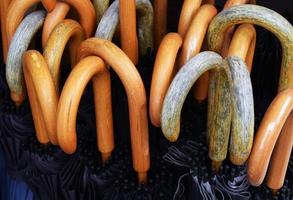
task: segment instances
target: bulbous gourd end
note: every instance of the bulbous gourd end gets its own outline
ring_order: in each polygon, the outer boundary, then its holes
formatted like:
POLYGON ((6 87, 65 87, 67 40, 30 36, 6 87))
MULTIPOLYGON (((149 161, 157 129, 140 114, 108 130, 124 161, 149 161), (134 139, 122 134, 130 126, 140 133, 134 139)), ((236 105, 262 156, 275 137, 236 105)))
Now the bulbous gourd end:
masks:
POLYGON ((171 142, 173 142, 177 141, 178 137, 179 137, 180 127, 180 123, 176 124, 173 128, 171 125, 166 124, 162 122, 161 125, 162 123, 162 131, 164 135, 166 138, 167 139, 171 142))

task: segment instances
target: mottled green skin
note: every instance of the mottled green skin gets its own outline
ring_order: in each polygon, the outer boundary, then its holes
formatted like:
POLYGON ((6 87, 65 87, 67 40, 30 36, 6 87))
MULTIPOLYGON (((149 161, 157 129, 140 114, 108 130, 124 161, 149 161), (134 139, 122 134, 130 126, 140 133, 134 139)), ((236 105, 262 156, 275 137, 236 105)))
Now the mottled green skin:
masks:
MULTIPOLYGON (((138 34, 140 51, 140 55, 142 55, 142 56, 146 54, 148 49, 153 49, 153 9, 151 4, 149 0, 136 0, 136 8, 138 12, 138 18, 139 16, 138 25, 138 34)), ((119 22, 119 1, 117 0, 112 3, 103 16, 97 28, 95 35, 95 37, 106 39, 111 41, 114 35, 114 34, 119 22)))
MULTIPOLYGON (((252 23, 263 27, 271 31, 278 37, 282 44, 283 52, 281 74, 279 86, 279 92, 289 87, 293 87, 293 56, 292 52, 293 48, 293 26, 277 13, 269 9, 260 6, 252 5, 239 5, 220 12, 212 21, 209 27, 208 34, 208 46, 210 50, 220 53, 223 43, 226 30, 231 26, 242 23, 252 23)), ((208 116, 210 120, 208 123, 210 138, 214 138, 214 135, 218 135, 219 131, 223 136, 223 145, 227 145, 228 141, 224 140, 231 130, 232 132, 230 146, 230 159, 235 164, 242 164, 247 160, 252 144, 247 142, 251 140, 250 136, 246 138, 240 137, 238 138, 233 134, 239 132, 244 128, 233 123, 231 128, 232 113, 231 102, 232 99, 229 93, 228 81, 229 81, 222 71, 211 74, 210 82, 209 105, 209 111, 208 116)), ((226 158, 226 152, 224 152, 223 148, 219 147, 215 155, 221 155, 218 159, 220 161, 226 158)), ((253 125, 250 126, 245 128, 250 130, 253 129, 253 125)), ((234 120, 234 115, 232 120, 237 121, 237 119, 234 120)), ((210 141, 211 144, 214 141, 210 141)))
POLYGON ((293 28, 291 24, 284 18, 280 15, 274 11, 264 7, 255 5, 239 5, 223 11, 218 14, 212 21, 210 24, 208 32, 208 44, 209 50, 215 51, 219 53, 221 52, 221 48, 223 44, 224 36, 226 29, 231 26, 236 24, 245 23, 255 24, 256 25, 261 26, 272 32, 280 41, 282 45, 283 54, 282 61, 281 74, 280 72, 279 92, 290 87, 293 87, 293 75, 292 77, 293 69, 293 28))
POLYGON ((180 117, 182 108, 187 95, 195 82, 204 72, 210 70, 212 78, 210 84, 209 94, 213 98, 209 98, 208 113, 208 130, 210 139, 209 142, 209 157, 214 161, 221 161, 226 158, 229 140, 230 132, 226 132, 226 128, 230 124, 232 119, 232 127, 230 141, 230 154, 235 163, 241 163, 249 157, 253 139, 254 113, 252 87, 248 70, 246 65, 242 59, 238 57, 229 57, 223 61, 221 56, 216 53, 207 51, 200 53, 191 59, 182 67, 173 80, 167 92, 163 105, 161 119, 161 126, 164 136, 170 141, 175 141, 178 139, 180 130, 180 117), (213 76, 223 76, 227 80, 226 84, 221 87, 216 87, 217 84, 213 76), (227 97, 228 95, 230 100, 219 105, 220 100, 227 97), (227 118, 226 114, 230 114, 230 121, 222 121, 223 116, 227 118), (223 87, 229 88, 225 96, 219 91, 223 91, 223 87), (234 159, 236 157, 242 159, 234 159))
POLYGON ((221 56, 216 53, 207 51, 200 53, 196 56, 189 60, 179 71, 171 83, 164 100, 162 108, 161 121, 161 126, 164 136, 170 141, 176 141, 178 138, 180 130, 180 121, 181 111, 185 100, 188 93, 195 82, 203 73, 211 69, 221 68, 222 59, 221 56))
POLYGON ((6 72, 6 79, 11 92, 18 95, 22 95, 25 94, 25 90, 23 73, 22 66, 22 57, 29 45, 36 32, 41 28, 44 22, 45 16, 45 11, 35 11, 25 17, 24 19, 18 27, 14 35, 10 44, 7 57, 6 72))

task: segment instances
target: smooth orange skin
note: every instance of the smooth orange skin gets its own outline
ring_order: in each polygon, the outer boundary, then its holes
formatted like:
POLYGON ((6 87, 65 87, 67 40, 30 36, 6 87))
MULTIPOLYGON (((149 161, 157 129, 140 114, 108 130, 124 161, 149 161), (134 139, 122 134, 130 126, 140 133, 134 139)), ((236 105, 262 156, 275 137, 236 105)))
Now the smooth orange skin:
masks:
MULTIPOLYGON (((8 45, 9 45, 12 38, 18 26, 21 22, 26 12, 30 7, 39 2, 41 2, 41 0, 12 0, 10 4, 9 5, 6 17, 6 21, 5 23, 7 35, 8 45)), ((50 5, 48 8, 52 9, 52 7, 54 4, 52 0, 43 0, 42 3, 47 3, 43 6, 46 8, 46 5, 50 5)), ((52 10, 48 10, 49 13, 52 10)))
MULTIPOLYGON (((5 58, 7 57, 8 47, 8 41, 6 31, 6 17, 8 9, 9 4, 11 0, 1 0, 0 3, 0 8, 1 24, 2 43, 3 58, 5 58)), ((3 59, 4 63, 6 63, 6 59, 3 59)))
POLYGON ((51 141, 54 145, 58 144, 56 130, 56 113, 58 100, 57 95, 53 81, 49 70, 47 64, 42 56, 39 52, 34 50, 30 50, 25 53, 23 57, 23 70, 29 98, 35 127, 38 141, 41 143, 45 144, 51 141))
POLYGON ((80 44, 84 39, 84 34, 81 26, 76 21, 69 19, 65 19, 55 27, 48 40, 44 48, 43 54, 46 61, 50 70, 55 86, 57 91, 59 91, 60 66, 63 53, 67 43, 69 42, 69 46, 71 62, 72 68, 76 63, 76 57, 78 49, 80 44))
MULTIPOLYGON (((283 136, 280 135, 281 130, 287 119, 291 120, 289 116, 293 108, 293 89, 291 88, 283 91, 279 93, 269 107, 264 116, 256 135, 251 153, 248 162, 248 169, 247 173, 250 184, 254 186, 259 186, 263 181, 265 177, 268 167, 270 159, 279 136, 282 138, 280 142, 285 145, 283 142, 285 137, 291 141, 287 141, 286 147, 292 148, 292 123, 291 125, 286 124, 286 128, 284 129, 283 136)), ((276 169, 279 174, 278 178, 282 176, 279 170, 284 168, 283 167, 276 169)), ((285 146, 280 146, 280 143, 278 146, 277 152, 280 151, 280 148, 284 148, 285 146)), ((273 158, 280 162, 283 159, 278 157, 279 158, 273 158)), ((279 163, 277 165, 281 167, 282 163, 279 163)), ((288 149, 284 149, 283 152, 288 151, 288 149)), ((276 170, 275 168, 272 169, 276 170)), ((276 162, 276 160, 273 161, 276 162)), ((284 173, 284 171, 281 172, 284 173)))
MULTIPOLYGON (((187 32, 185 35, 184 41, 180 57, 179 66, 183 66, 188 60, 199 53, 202 48, 204 40, 208 27, 209 24, 213 18, 217 13, 217 9, 212 5, 207 4, 200 7, 195 14, 187 32)), ((197 93, 196 100, 200 101, 203 98, 200 96, 207 96, 208 90, 208 84, 202 84, 208 82, 208 72, 206 72, 199 78, 195 84, 194 90, 196 95, 197 93)))
POLYGON ((236 30, 231 41, 228 51, 227 56, 237 56, 245 60, 249 72, 251 72, 252 68, 253 61, 255 48, 256 40, 256 32, 254 26, 249 24, 241 24, 236 30))
POLYGON ((91 38, 86 40, 80 45, 80 49, 78 59, 83 58, 87 56, 94 55, 99 56, 108 63, 119 76, 126 90, 128 101, 129 110, 130 116, 130 125, 132 150, 133 166, 135 170, 138 174, 138 181, 141 183, 146 183, 147 179, 147 172, 150 166, 150 161, 149 144, 148 133, 147 102, 145 89, 141 78, 135 66, 131 61, 125 54, 124 52, 111 42, 107 40, 96 38, 91 38))
POLYGON ((84 31, 86 38, 88 38, 92 36, 94 31, 96 27, 96 18, 95 9, 93 5, 90 0, 60 0, 63 2, 68 4, 74 8, 78 12, 80 19, 80 23, 84 30, 84 31))
POLYGON ((193 19, 185 36, 184 40, 180 57, 180 61, 179 65, 182 66, 191 58, 199 53, 201 49, 207 30, 210 22, 217 13, 217 9, 212 5, 207 4, 200 7, 196 13, 193 19))
POLYGON ((100 58, 91 56, 84 59, 79 62, 72 71, 69 76, 64 86, 59 100, 57 112, 57 135, 60 146, 65 153, 71 154, 75 152, 77 144, 76 133, 76 122, 77 112, 80 100, 84 90, 87 84, 91 79, 95 75, 104 70, 105 66, 104 62, 100 58))
POLYGON ((291 153, 293 144, 293 113, 291 110, 291 113, 287 119, 285 124, 283 127, 272 154, 269 168, 266 182, 268 187, 274 190, 278 190, 279 189, 283 186, 287 169, 290 158, 291 153))
POLYGON ((193 19, 195 14, 199 8, 201 4, 201 0, 184 0, 184 2, 182 6, 181 12, 178 25, 178 33, 184 38, 187 31, 193 19))
POLYGON ((56 0, 41 0, 42 3, 45 9, 49 12, 50 12, 55 8, 56 4, 56 0))
POLYGON ((168 33, 163 39, 159 47, 155 61, 152 79, 151 85, 150 96, 149 110, 150 114, 150 118, 153 125, 157 127, 160 127, 161 122, 160 122, 162 106, 167 90, 168 89, 173 76, 174 70, 176 70, 175 65, 177 55, 180 48, 182 44, 182 38, 179 34, 175 33, 168 33))
POLYGON ((155 48, 157 49, 160 44, 162 39, 165 35, 167 31, 167 9, 168 1, 166 0, 155 0, 154 3, 154 36, 155 48))
POLYGON ((136 66, 137 62, 138 64, 138 41, 136 29, 136 1, 134 0, 119 0, 119 8, 120 28, 121 44, 121 48, 136 66))
MULTIPOLYGON (((248 32, 243 30, 243 32, 245 32, 247 38, 241 35, 242 30, 239 34, 238 32, 234 40, 234 43, 232 47, 230 46, 231 40, 235 35, 233 35, 235 27, 234 26, 229 28, 226 32, 226 33, 222 49, 222 53, 221 53, 223 57, 227 57, 228 55, 233 55, 232 52, 237 52, 238 56, 240 54, 243 59, 246 60, 246 63, 248 66, 249 71, 251 71, 252 65, 255 46, 255 30, 251 30, 251 33, 246 33, 248 32), (252 41, 250 43, 250 39, 249 39, 252 34, 254 34, 252 41), (244 43, 247 39, 249 43, 244 43), (247 57, 242 54, 245 54, 248 53, 247 57), (241 49, 243 49, 242 53, 241 54, 241 49), (230 51, 230 54, 229 53, 228 51, 230 51), (249 45, 249 50, 248 48, 249 45)), ((193 95, 195 99, 199 102, 203 101, 207 98, 208 94, 208 86, 209 78, 208 73, 204 73, 199 79, 196 83, 194 87, 194 91, 193 95)), ((247 0, 229 0, 224 4, 224 9, 227 9, 233 6, 244 4, 250 2, 247 0)), ((251 0, 252 3, 256 3, 252 0, 251 0)))
POLYGON ((70 7, 68 4, 60 2, 57 2, 55 7, 53 11, 47 14, 47 15, 44 22, 42 34, 42 47, 44 48, 51 33, 56 26, 65 18, 68 13, 70 9, 70 7))

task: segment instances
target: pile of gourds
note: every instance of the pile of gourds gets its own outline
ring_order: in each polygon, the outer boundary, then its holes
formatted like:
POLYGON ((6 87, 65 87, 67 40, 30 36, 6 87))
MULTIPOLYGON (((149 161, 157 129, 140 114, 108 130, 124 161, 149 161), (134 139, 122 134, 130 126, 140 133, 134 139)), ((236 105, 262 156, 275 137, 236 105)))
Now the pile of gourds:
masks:
POLYGON ((207 142, 213 170, 218 172, 222 162, 226 159, 228 152, 231 162, 236 165, 248 164, 248 179, 251 185, 260 186, 267 174, 267 185, 274 191, 280 189, 283 184, 293 144, 293 27, 287 20, 274 11, 245 0, 227 0, 223 10, 218 13, 213 1, 185 0, 180 15, 177 33, 167 33, 167 0, 154 0, 153 4, 148 0, 115 0, 110 4, 109 0, 13 0, 0 0, 3 57, 6 64, 6 80, 10 90, 10 95, 16 106, 20 106, 27 97, 29 99, 37 138, 40 143, 58 145, 67 154, 75 153, 77 147, 76 124, 79 103, 87 84, 92 80, 94 96, 97 145, 104 163, 108 161, 114 148, 114 137, 110 68, 117 74, 125 88, 128 100, 133 167, 141 184, 147 184, 147 173, 150 167, 150 161, 148 117, 154 126, 160 127, 167 140, 174 142, 179 138, 181 111, 187 95, 191 90, 195 101, 200 103, 208 99, 207 142), (280 40, 282 47, 282 61, 278 94, 266 112, 256 133, 254 133, 254 107, 252 85, 250 77, 256 41, 256 32, 253 25, 261 26, 270 31, 280 40), (140 58, 150 50, 156 53, 149 99, 146 94, 144 83, 136 67, 140 58), (65 61, 69 60, 72 68, 62 88, 60 82, 60 71, 62 56, 65 61), (34 36, 42 29, 41 39, 34 36), (62 55, 68 45, 69 55, 62 55), (41 45, 42 52, 27 49, 38 49, 41 45), (38 10, 42 6, 35 7, 40 2, 44 9, 38 10), (111 42, 113 37, 120 44, 111 42))

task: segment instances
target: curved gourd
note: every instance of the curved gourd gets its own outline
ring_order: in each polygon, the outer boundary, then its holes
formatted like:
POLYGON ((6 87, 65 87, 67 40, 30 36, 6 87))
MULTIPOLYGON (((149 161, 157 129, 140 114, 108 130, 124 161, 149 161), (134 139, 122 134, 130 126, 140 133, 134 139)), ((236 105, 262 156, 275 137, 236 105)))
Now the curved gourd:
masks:
MULTIPOLYGON (((283 54, 282 67, 279 87, 279 91, 292 86, 293 82, 293 78, 289 76, 289 73, 292 68, 292 57, 289 52, 290 48, 292 49, 293 42, 292 26, 285 19, 275 12, 263 7, 254 5, 238 5, 240 6, 233 7, 223 11, 214 18, 209 27, 208 40, 209 49, 220 53, 221 51, 224 40, 225 32, 230 26, 241 23, 251 23, 265 27, 272 31, 282 41, 283 49, 283 54)), ((215 76, 212 78, 215 80, 209 80, 214 83, 215 90, 217 93, 218 97, 214 96, 209 96, 209 101, 218 103, 213 105, 229 105, 231 100, 228 87, 228 81, 221 71, 215 76)), ((214 117, 218 121, 214 121, 210 126, 216 131, 219 130, 228 135, 230 132, 230 124, 232 115, 230 110, 225 106, 221 106, 210 110, 209 115, 214 117)), ((233 143, 230 143, 230 159, 235 164, 243 164, 247 157, 243 155, 240 155, 236 148, 232 148, 233 143)))
POLYGON ((32 39, 35 34, 41 27, 44 21, 45 13, 44 11, 36 11, 26 16, 25 18, 19 26, 16 31, 10 45, 7 58, 6 73, 6 78, 8 85, 10 89, 12 99, 17 105, 21 104, 25 97, 25 91, 22 68, 22 57, 24 53, 27 49, 32 39))
MULTIPOLYGON (((153 49, 153 11, 152 6, 149 0, 136 0, 136 8, 139 12, 140 13, 138 21, 138 30, 140 53, 140 55, 144 55, 146 54, 148 49, 153 49)), ((102 18, 99 24, 95 34, 95 37, 101 38, 109 40, 112 40, 114 34, 119 22, 119 1, 115 0, 110 6, 105 13, 102 18)))
POLYGON ((53 144, 58 144, 56 130, 56 114, 58 101, 56 92, 51 75, 46 62, 43 57, 39 52, 34 50, 30 50, 25 53, 23 57, 23 67, 24 75, 32 112, 37 138, 40 143, 48 143, 49 139, 53 144))
POLYGON ((274 190, 278 190, 279 189, 283 186, 290 157, 292 151, 293 143, 293 115, 291 110, 291 114, 288 117, 285 124, 284 125, 281 132, 275 145, 274 150, 272 155, 267 177, 267 186, 272 189, 274 190))
MULTIPOLYGON (((92 55, 100 56, 104 60, 108 63, 119 76, 126 90, 128 101, 130 117, 130 126, 132 150, 133 166, 136 171, 138 175, 139 182, 146 182, 147 176, 147 172, 150 166, 149 142, 148 139, 148 128, 146 94, 144 86, 141 78, 133 63, 131 61, 123 52, 123 51, 116 46, 112 42, 105 40, 96 38, 92 38, 86 40, 81 44, 78 58, 81 58, 92 55)), ((61 133, 66 135, 66 129, 61 133)), ((64 135, 64 139, 68 138, 64 135)))
POLYGON ((150 119, 153 125, 160 128, 160 123, 161 113, 163 102, 168 88, 171 82, 174 72, 175 68, 175 64, 178 52, 182 44, 182 39, 180 35, 176 33, 168 33, 163 39, 158 49, 156 58, 153 71, 150 94, 150 106, 149 104, 150 119))
MULTIPOLYGON (((164 101, 161 120, 162 130, 165 136, 171 141, 176 141, 179 135, 180 127, 180 117, 183 104, 188 93, 195 81, 206 71, 211 70, 212 76, 217 74, 219 70, 222 71, 229 81, 228 86, 232 101, 230 105, 219 105, 217 102, 217 107, 226 107, 231 108, 233 112, 232 131, 231 143, 236 147, 238 152, 246 157, 249 153, 253 138, 253 128, 254 118, 253 114, 254 110, 253 105, 252 88, 248 71, 247 71, 245 63, 238 57, 228 57, 224 62, 218 54, 211 52, 202 52, 188 61, 180 70, 172 81, 164 101), (247 148, 243 148, 244 145, 247 148)), ((209 147, 209 156, 214 161, 221 161, 225 159, 226 155, 225 151, 228 144, 228 138, 223 138, 221 134, 221 129, 213 135, 209 134, 210 138, 209 147)), ((215 91, 214 83, 210 82, 210 94, 215 96, 217 91, 215 91)), ((214 122, 217 120, 211 115, 208 119, 208 132, 210 132, 213 127, 209 126, 210 121, 214 122)), ((211 102, 209 102, 209 115, 211 108, 216 109, 211 106, 211 102)))
POLYGON ((224 34, 226 29, 231 26, 236 24, 245 23, 249 23, 261 26, 267 29, 273 33, 280 41, 282 45, 283 54, 282 59, 282 64, 280 76, 279 87, 279 92, 287 88, 292 87, 293 83, 293 77, 289 75, 293 68, 293 57, 291 53, 293 48, 293 28, 291 24, 284 18, 280 15, 274 11, 264 7, 255 5, 239 5, 228 9, 221 12, 214 18, 209 27, 208 38, 209 49, 220 53, 223 44, 224 34))
POLYGON ((68 4, 61 2, 57 2, 55 7, 53 11, 47 14, 43 27, 42 36, 42 47, 44 48, 51 33, 56 26, 63 20, 64 20, 70 9, 70 7, 68 4))
POLYGON ((279 93, 273 101, 266 112, 263 118, 259 128, 257 132, 252 151, 248 163, 248 179, 250 183, 255 186, 260 185, 263 181, 265 177, 270 161, 273 152, 273 155, 271 162, 271 167, 270 172, 268 178, 268 182, 272 187, 274 189, 279 189, 280 185, 278 185, 284 181, 284 176, 286 171, 286 167, 288 163, 293 142, 292 137, 292 124, 289 122, 292 121, 293 99, 293 89, 291 88, 279 93), (276 180, 277 186, 274 186, 275 182, 272 180, 276 180), (284 127, 284 125, 287 119, 288 121, 284 127))
POLYGON ((42 1, 43 4, 46 9, 48 9, 47 11, 51 12, 53 7, 54 8, 56 2, 53 0, 27 0, 23 1, 17 0, 12 0, 10 3, 7 11, 6 20, 5 25, 6 23, 6 28, 8 43, 9 45, 17 28, 23 19, 27 10, 35 4, 42 1))
POLYGON ((51 34, 44 48, 43 55, 48 65, 50 71, 57 91, 59 91, 60 67, 62 56, 67 43, 69 42, 69 48, 71 61, 71 65, 74 66, 76 63, 76 58, 78 49, 80 44, 84 39, 84 34, 81 26, 75 21, 70 19, 66 19, 57 25, 51 34))
MULTIPOLYGON (((249 71, 251 70, 255 46, 255 42, 256 36, 255 30, 253 26, 248 24, 241 24, 237 29, 232 39, 227 55, 230 56, 236 56, 240 58, 245 61, 249 71)), ((217 157, 221 157, 223 160, 226 156, 228 149, 228 142, 230 133, 230 129, 229 131, 221 129, 223 124, 219 124, 221 119, 218 118, 219 121, 208 120, 208 127, 211 127, 207 133, 207 142, 212 142, 209 140, 214 140, 213 136, 217 135, 224 145, 217 148, 219 149, 217 157), (219 130, 222 131, 219 136, 219 130), (210 139, 210 134, 212 136, 210 139), (221 154, 221 156, 218 155, 221 154)), ((209 109, 208 118, 212 118, 215 116, 213 112, 214 106, 217 109, 221 109, 224 113, 226 110, 230 111, 230 108, 224 107, 223 109, 221 106, 217 107, 218 99, 213 96, 215 94, 211 93, 209 95, 209 102, 214 102, 215 104, 211 103, 209 109)), ((196 94, 202 94, 201 96, 197 95, 198 99, 204 100, 206 96, 203 87, 195 87, 195 91, 199 92, 196 94)), ((219 162, 217 167, 215 165, 215 171, 218 171, 220 164, 219 162)), ((230 127, 230 122, 228 122, 227 126, 230 127)), ((231 104, 227 101, 227 105, 231 104)), ((199 84, 195 86, 201 86, 199 84)), ((228 93, 224 94, 228 96, 228 93)), ((218 72, 221 73, 223 72, 218 72)), ((215 80, 210 80, 213 81, 215 80)))
POLYGON ((182 7, 178 24, 178 33, 184 38, 187 31, 194 17, 194 16, 198 10, 198 9, 201 5, 202 0, 184 0, 182 7))

